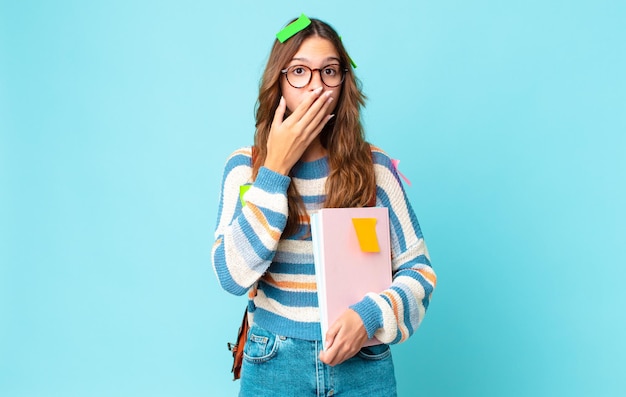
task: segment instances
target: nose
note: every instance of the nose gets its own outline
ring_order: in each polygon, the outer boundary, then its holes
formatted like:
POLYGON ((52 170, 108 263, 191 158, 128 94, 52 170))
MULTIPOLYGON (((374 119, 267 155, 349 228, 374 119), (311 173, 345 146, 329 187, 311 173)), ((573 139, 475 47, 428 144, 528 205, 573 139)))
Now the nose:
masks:
POLYGON ((324 91, 325 87, 321 78, 321 74, 319 69, 315 69, 310 73, 312 73, 311 80, 309 83, 309 88, 308 86, 309 91, 312 91, 320 87, 324 87, 323 89, 324 91))

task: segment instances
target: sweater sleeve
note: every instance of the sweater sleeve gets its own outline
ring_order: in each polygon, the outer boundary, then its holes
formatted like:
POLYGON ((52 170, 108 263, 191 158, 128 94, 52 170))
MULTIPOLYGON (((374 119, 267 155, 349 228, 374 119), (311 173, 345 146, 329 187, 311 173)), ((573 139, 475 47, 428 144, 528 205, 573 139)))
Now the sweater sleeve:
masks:
POLYGON ((397 172, 389 157, 378 149, 372 148, 377 185, 377 206, 389 207, 392 260, 392 286, 379 294, 369 293, 362 300, 350 307, 358 313, 363 321, 369 337, 375 337, 382 342, 390 344, 403 342, 416 331, 423 319, 436 284, 436 276, 431 266, 428 252, 416 217, 407 197, 397 172))
POLYGON ((282 233, 286 224, 288 211, 287 202, 287 189, 291 179, 261 166, 254 182, 250 182, 252 172, 251 163, 251 148, 244 148, 233 153, 227 160, 222 181, 214 244, 212 250, 213 267, 220 284, 226 291, 236 295, 243 295, 262 276, 273 260, 282 233), (250 187, 240 200, 240 189, 241 185, 250 185, 250 187))

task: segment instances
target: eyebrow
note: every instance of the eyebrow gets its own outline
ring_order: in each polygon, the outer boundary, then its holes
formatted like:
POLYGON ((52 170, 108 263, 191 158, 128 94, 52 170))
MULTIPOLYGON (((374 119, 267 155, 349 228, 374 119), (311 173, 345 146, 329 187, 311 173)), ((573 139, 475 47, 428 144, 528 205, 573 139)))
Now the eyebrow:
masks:
MULTIPOLYGON (((296 57, 292 58, 291 62, 295 61, 310 62, 310 60, 306 58, 302 57, 296 57)), ((337 57, 327 57, 324 61, 324 62, 333 61, 340 63, 340 59, 337 57)))

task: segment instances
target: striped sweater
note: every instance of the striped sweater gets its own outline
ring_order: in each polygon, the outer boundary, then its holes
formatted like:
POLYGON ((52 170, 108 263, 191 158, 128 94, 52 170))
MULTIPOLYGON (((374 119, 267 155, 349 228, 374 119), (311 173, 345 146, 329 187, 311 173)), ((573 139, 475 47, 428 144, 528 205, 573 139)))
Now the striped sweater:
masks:
MULTIPOLYGON (((214 245, 212 251, 213 267, 222 288, 236 296, 248 293, 250 314, 256 324, 278 335, 309 340, 322 340, 312 248, 307 216, 302 218, 300 232, 285 238, 281 238, 288 214, 287 190, 290 183, 294 183, 304 202, 308 215, 323 207, 325 196, 325 184, 329 171, 327 158, 296 163, 289 178, 261 166, 255 181, 251 182, 251 147, 236 150, 227 160, 222 181, 214 245), (244 206, 240 199, 240 185, 252 185, 243 196, 244 206)), ((376 206, 389 207, 393 281, 391 287, 379 294, 369 293, 351 308, 361 316, 369 338, 374 336, 384 343, 398 343, 407 339, 418 327, 424 316, 436 283, 436 276, 431 267, 429 257, 418 222, 390 158, 378 148, 371 146, 377 186, 376 206)))

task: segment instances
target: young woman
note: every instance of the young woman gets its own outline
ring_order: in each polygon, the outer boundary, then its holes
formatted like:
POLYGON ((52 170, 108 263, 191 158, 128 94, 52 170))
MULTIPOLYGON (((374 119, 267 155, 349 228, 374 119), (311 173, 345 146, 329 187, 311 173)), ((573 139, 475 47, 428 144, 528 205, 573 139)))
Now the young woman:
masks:
POLYGON ((290 37, 275 41, 261 82, 257 107, 254 146, 237 150, 227 160, 223 177, 213 252, 213 266, 220 284, 227 291, 236 295, 248 293, 251 327, 245 347, 240 396, 364 396, 396 396, 393 364, 388 345, 404 341, 417 329, 425 314, 436 280, 418 223, 390 157, 365 141, 359 113, 365 99, 351 65, 351 61, 336 31, 325 22, 301 16, 280 33, 291 29, 290 37), (380 294, 369 294, 347 310, 329 329, 326 335, 321 335, 309 219, 310 214, 323 207, 359 207, 373 205, 388 207, 390 216, 393 284, 380 294), (374 336, 384 344, 362 349, 363 342, 374 336), (327 350, 322 350, 322 337, 328 342, 327 350))

